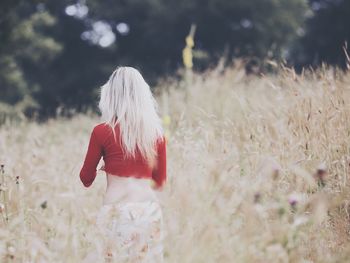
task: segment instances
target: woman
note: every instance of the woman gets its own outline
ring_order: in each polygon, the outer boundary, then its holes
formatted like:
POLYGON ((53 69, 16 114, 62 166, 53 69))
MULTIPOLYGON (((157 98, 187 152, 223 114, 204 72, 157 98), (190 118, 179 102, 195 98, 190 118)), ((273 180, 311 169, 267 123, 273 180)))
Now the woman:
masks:
POLYGON ((89 187, 93 182, 96 176, 96 168, 102 156, 105 164, 101 169, 105 171, 107 179, 107 187, 104 199, 104 203, 97 217, 97 225, 106 237, 108 258, 116 262, 162 262, 163 258, 162 247, 162 216, 161 209, 155 194, 154 189, 160 190, 166 179, 166 144, 160 119, 157 113, 157 105, 149 87, 139 72, 131 67, 119 67, 113 73, 106 84, 102 86, 99 107, 102 114, 103 123, 95 126, 91 134, 89 145, 83 166, 80 172, 80 178, 85 187, 89 187))

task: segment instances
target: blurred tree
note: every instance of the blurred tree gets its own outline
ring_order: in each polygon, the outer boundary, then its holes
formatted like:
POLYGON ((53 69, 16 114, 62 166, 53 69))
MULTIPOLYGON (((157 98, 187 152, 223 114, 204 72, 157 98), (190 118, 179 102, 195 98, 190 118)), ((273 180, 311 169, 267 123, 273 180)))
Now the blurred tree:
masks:
POLYGON ((171 73, 182 65, 182 50, 191 24, 197 24, 194 55, 194 67, 207 67, 214 62, 225 52, 229 58, 240 57, 253 57, 257 60, 267 58, 284 58, 288 52, 289 45, 300 29, 309 10, 306 0, 144 0, 1 0, 0 5, 0 100, 13 104, 29 97, 31 102, 41 105, 41 114, 52 115, 59 106, 65 109, 74 108, 81 110, 95 102, 98 89, 117 65, 131 65, 140 68, 150 83, 162 75, 171 73))
POLYGON ((58 22, 51 28, 50 34, 64 46, 63 50, 47 68, 39 75, 40 81, 45 88, 39 93, 35 95, 35 99, 43 106, 43 115, 52 115, 59 106, 63 111, 73 109, 80 111, 84 110, 95 103, 98 92, 98 87, 102 85, 113 68, 117 63, 113 53, 115 46, 104 48, 98 45, 94 45, 82 39, 82 33, 91 26, 91 21, 89 18, 83 19, 67 15, 65 7, 75 4, 76 1, 60 0, 52 0, 46 2, 45 9, 53 15, 58 22))
POLYGON ((350 0, 310 0, 310 5, 314 13, 314 14, 307 22, 305 31, 300 43, 302 45, 295 51, 295 55, 293 62, 302 65, 306 65, 310 64, 314 65, 318 65, 323 62, 345 66, 346 59, 343 49, 345 42, 350 42, 350 30, 349 26, 350 22, 350 0))
POLYGON ((65 0, 38 1, 32 0, 28 1, 22 0, 0 2, 1 17, 0 22, 0 101, 13 105, 17 103, 24 109, 40 108, 40 115, 47 116, 55 114, 57 108, 61 106, 63 110, 75 109, 81 110, 95 102, 97 92, 93 92, 109 74, 113 66, 111 52, 113 48, 105 49, 82 40, 81 35, 87 28, 85 21, 68 16, 64 11, 67 6, 76 2, 65 0))
POLYGON ((52 61, 55 57, 62 49, 61 45, 52 38, 45 34, 45 29, 51 26, 55 23, 55 19, 47 12, 38 10, 33 1, 2 1, 0 11, 0 33, 0 89, 1 93, 0 100, 11 104, 22 102, 23 107, 36 107, 37 105, 33 99, 33 94, 41 90, 40 83, 32 80, 31 75, 34 68, 42 68, 52 61))
POLYGON ((111 0, 102 1, 92 0, 88 3, 92 10, 91 17, 105 20, 113 24, 124 22, 130 26, 130 33, 117 40, 118 48, 117 55, 132 63, 138 63, 153 72, 165 73, 181 64, 181 52, 184 46, 184 40, 191 24, 196 24, 198 29, 196 35, 196 49, 200 49, 206 52, 214 59, 222 55, 224 48, 228 47, 230 57, 254 56, 258 58, 281 58, 293 38, 297 36, 297 32, 303 25, 308 8, 306 0, 261 0, 255 1, 237 0, 233 1, 221 0, 180 0, 176 1, 164 0, 119 0, 115 1, 111 0))

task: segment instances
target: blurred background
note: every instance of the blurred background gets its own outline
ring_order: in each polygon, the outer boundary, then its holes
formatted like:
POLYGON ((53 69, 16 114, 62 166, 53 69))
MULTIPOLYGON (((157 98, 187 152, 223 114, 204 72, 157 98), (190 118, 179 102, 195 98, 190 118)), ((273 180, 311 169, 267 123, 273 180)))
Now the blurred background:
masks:
POLYGON ((100 121, 96 109, 100 88, 117 66, 128 65, 138 68, 152 88, 157 100, 167 142, 167 163, 168 183, 160 197, 166 230, 164 248, 165 262, 184 263, 202 262, 341 263, 350 262, 350 70, 350 0, 76 0, 0 0, 0 262, 81 262, 92 252, 103 258, 103 238, 93 226, 96 222, 96 214, 102 203, 106 183, 104 173, 99 171, 93 186, 88 190, 83 187, 78 176, 94 125, 100 121))
POLYGON ((14 107, 28 116, 36 116, 43 118, 57 114, 58 108, 66 112, 71 110, 83 112, 95 106, 99 89, 117 65, 129 65, 139 68, 149 83, 154 86, 159 79, 169 76, 176 77, 183 66, 182 57, 186 37, 189 33, 191 26, 195 25, 193 57, 193 69, 199 71, 205 70, 216 65, 220 58, 224 57, 227 65, 238 58, 246 63, 248 72, 255 74, 268 71, 272 61, 281 62, 300 70, 304 67, 316 67, 325 63, 342 68, 346 68, 346 42, 350 40, 350 0, 344 0, 147 0, 80 0, 76 1, 60 0, 1 0, 0 5, 0 112, 14 107))

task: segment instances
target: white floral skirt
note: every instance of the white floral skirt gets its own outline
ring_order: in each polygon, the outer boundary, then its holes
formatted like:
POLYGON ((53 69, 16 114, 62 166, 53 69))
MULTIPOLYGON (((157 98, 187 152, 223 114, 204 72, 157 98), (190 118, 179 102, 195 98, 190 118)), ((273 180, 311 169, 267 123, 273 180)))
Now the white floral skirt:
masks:
POLYGON ((96 223, 106 240, 106 258, 108 262, 153 262, 151 263, 163 262, 163 247, 162 243, 163 235, 163 219, 160 205, 154 201, 147 201, 143 202, 131 202, 114 204, 102 206, 97 217, 96 223))

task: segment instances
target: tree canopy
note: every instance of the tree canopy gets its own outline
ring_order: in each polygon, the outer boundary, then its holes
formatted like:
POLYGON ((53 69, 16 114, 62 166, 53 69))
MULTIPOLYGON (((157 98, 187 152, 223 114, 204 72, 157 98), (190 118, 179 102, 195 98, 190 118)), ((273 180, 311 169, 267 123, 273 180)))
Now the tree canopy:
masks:
POLYGON ((197 26, 195 38, 194 69, 204 68, 213 65, 224 52, 229 59, 243 58, 287 60, 296 65, 317 65, 324 61, 333 64, 344 66, 344 55, 342 48, 345 41, 350 39, 350 31, 346 26, 350 16, 350 2, 342 0, 256 0, 105 0, 72 1, 65 0, 2 0, 0 6, 0 102, 12 105, 22 103, 26 109, 39 109, 40 113, 46 115, 53 114, 58 107, 71 108, 82 110, 94 104, 99 88, 117 65, 131 65, 139 68, 149 81, 153 83, 157 78, 166 74, 171 74, 182 65, 182 50, 185 44, 184 40, 192 24, 197 26))

